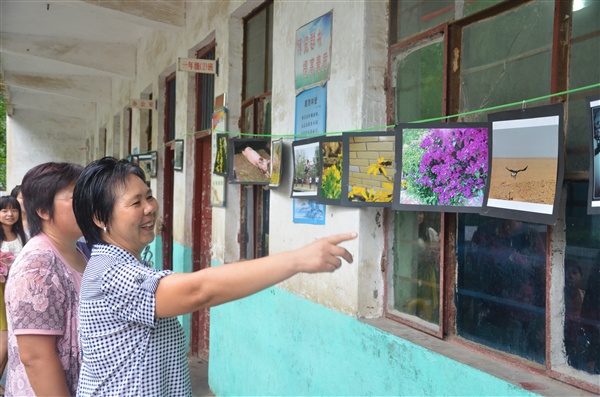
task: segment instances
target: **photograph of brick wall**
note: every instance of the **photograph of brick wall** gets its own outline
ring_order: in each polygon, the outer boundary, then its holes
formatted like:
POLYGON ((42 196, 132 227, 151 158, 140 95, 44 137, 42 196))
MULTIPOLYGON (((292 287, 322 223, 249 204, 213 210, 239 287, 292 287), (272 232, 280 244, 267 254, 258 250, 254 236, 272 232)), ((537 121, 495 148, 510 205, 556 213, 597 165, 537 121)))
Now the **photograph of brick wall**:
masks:
POLYGON ((347 189, 347 198, 349 202, 358 203, 391 203, 393 194, 393 184, 395 172, 395 137, 393 132, 364 132, 362 133, 344 133, 344 140, 344 159, 347 163, 347 179, 343 182, 347 189))

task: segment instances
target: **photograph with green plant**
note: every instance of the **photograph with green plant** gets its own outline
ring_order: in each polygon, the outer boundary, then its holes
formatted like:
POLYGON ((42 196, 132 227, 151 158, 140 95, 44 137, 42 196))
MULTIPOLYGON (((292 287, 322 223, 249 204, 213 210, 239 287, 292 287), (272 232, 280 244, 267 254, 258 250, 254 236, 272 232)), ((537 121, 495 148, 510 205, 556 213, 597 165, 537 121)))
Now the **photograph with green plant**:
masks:
POLYGON ((227 146, 228 138, 227 134, 217 134, 216 139, 216 146, 214 166, 213 172, 218 175, 226 176, 227 172, 227 146))
POLYGON ((424 125, 404 125, 399 127, 397 140, 401 149, 399 164, 401 178, 395 184, 399 192, 397 202, 393 204, 394 209, 417 208, 414 206, 430 206, 451 207, 455 211, 459 211, 462 206, 466 212, 482 207, 488 175, 488 156, 489 126, 485 123, 436 123, 424 125))
POLYGON ((269 186, 272 187, 278 187, 280 183, 281 177, 281 170, 283 147, 283 139, 281 138, 276 140, 272 140, 271 145, 271 174, 269 186))
POLYGON ((341 198, 342 188, 343 152, 343 144, 341 136, 333 136, 329 137, 323 137, 320 143, 320 151, 322 168, 320 182, 318 189, 318 193, 317 202, 327 204, 339 204, 341 198))
POLYGON ((350 206, 369 206, 390 207, 392 203, 394 186, 395 164, 395 131, 364 131, 362 132, 344 132, 343 137, 343 153, 344 163, 343 167, 342 198, 342 204, 350 206))

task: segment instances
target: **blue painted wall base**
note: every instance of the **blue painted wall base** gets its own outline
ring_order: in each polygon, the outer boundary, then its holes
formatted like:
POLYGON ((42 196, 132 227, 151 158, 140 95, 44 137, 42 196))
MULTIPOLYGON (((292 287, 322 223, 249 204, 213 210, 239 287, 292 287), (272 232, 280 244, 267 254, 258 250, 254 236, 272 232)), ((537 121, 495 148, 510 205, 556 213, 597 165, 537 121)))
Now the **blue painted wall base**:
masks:
POLYGON ((243 396, 288 395, 301 396, 440 396, 537 396, 532 393, 481 371, 445 357, 335 311, 331 310, 278 288, 272 288, 248 298, 216 307, 211 309, 209 384, 216 396, 243 396))

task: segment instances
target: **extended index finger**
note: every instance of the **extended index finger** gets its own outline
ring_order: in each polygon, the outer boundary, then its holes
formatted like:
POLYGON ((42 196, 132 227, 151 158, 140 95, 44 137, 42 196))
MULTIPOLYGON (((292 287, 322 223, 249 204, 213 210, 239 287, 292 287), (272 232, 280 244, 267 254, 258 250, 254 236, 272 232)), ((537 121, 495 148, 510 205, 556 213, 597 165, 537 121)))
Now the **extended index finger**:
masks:
POLYGON ((355 239, 358 235, 356 232, 349 232, 351 233, 346 233, 338 234, 327 237, 327 240, 329 243, 337 245, 343 242, 355 239))

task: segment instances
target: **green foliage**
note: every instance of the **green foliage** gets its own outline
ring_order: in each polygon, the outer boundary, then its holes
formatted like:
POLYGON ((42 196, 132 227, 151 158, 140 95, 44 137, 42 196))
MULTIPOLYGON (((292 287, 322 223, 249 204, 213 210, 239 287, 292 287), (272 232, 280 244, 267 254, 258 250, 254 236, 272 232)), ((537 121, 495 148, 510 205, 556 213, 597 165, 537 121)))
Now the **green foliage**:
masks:
POLYGON ((339 161, 333 165, 327 168, 323 173, 321 184, 322 188, 321 193, 322 196, 329 199, 339 199, 341 196, 343 159, 341 155, 339 157, 339 161))
POLYGON ((407 183, 407 191, 412 195, 421 198, 421 201, 425 204, 435 204, 437 201, 437 197, 431 188, 416 182, 422 174, 420 171, 420 163, 425 150, 420 147, 422 139, 421 132, 426 130, 421 130, 415 129, 414 131, 410 131, 403 139, 402 167, 403 177, 407 183), (414 175, 410 178, 406 178, 407 175, 414 175))
POLYGON ((1 190, 6 190, 6 111, 2 95, 0 95, 0 182, 1 190))

